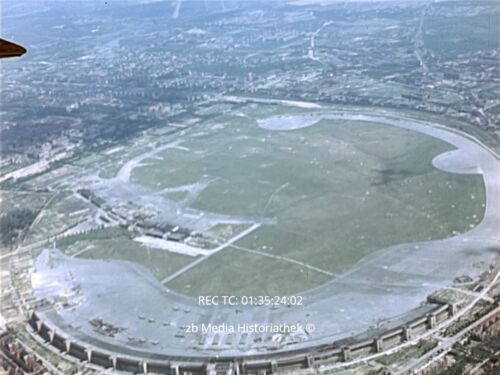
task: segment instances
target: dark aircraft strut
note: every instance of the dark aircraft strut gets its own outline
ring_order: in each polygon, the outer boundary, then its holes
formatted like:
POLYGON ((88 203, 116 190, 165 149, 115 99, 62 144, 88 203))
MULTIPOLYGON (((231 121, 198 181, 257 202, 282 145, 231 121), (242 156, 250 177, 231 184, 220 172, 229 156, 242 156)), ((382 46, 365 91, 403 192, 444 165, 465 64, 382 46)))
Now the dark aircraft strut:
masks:
POLYGON ((4 58, 21 56, 27 52, 27 50, 23 47, 12 42, 0 38, 0 58, 4 58))

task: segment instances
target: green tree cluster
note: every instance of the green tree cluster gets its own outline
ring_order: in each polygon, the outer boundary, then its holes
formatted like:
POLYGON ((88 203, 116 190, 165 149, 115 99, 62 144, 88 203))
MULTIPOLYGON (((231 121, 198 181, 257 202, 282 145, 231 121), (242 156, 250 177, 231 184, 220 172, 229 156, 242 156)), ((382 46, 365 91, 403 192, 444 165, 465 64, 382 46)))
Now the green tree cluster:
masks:
POLYGON ((16 239, 21 235, 26 228, 28 228, 36 217, 36 212, 30 209, 26 208, 20 208, 11 211, 7 213, 0 217, 0 241, 2 245, 7 246, 13 244, 16 239))

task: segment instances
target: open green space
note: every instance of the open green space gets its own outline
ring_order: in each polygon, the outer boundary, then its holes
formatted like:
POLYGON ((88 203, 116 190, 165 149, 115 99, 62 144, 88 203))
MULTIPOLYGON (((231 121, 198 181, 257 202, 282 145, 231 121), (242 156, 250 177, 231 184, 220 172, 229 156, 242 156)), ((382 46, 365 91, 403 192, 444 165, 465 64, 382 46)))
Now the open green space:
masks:
POLYGON ((82 241, 91 241, 111 239, 116 238, 123 237, 131 239, 133 233, 122 227, 108 227, 110 228, 105 228, 93 230, 88 232, 76 234, 68 237, 64 237, 56 241, 56 246, 62 249, 67 248, 76 243, 82 241))
POLYGON ((216 254, 199 265, 168 284, 167 287, 195 297, 199 295, 238 295, 242 296, 259 295, 274 295, 293 294, 327 282, 329 277, 321 273, 290 263, 256 254, 248 253, 234 248, 230 248, 216 254))
MULTIPOLYGON (((236 243, 238 247, 254 250, 303 262, 335 274, 342 273, 365 256, 379 249, 396 244, 445 238, 471 229, 481 220, 484 208, 484 188, 481 176, 446 173, 433 167, 432 160, 438 154, 453 149, 448 143, 408 130, 372 123, 324 120, 311 127, 286 131, 271 131, 259 128, 252 118, 239 116, 228 122, 226 115, 223 121, 213 120, 197 127, 183 138, 182 149, 168 149, 134 170, 131 176, 135 181, 155 189, 194 183, 207 176, 214 180, 199 195, 192 206, 201 210, 249 217, 274 218, 277 224, 262 226, 236 243)), ((227 287, 225 280, 230 280, 240 256, 218 254, 175 280, 170 287, 184 292, 187 284, 190 294, 210 292, 219 293, 227 287), (202 276, 214 273, 221 276, 206 278, 202 276)), ((289 265, 275 266, 272 276, 286 280, 284 289, 296 291, 314 286, 313 282, 297 283, 297 288, 286 284, 298 274, 289 275, 289 265)), ((258 286, 245 284, 230 286, 233 292, 257 292, 258 286)), ((265 273, 259 288, 282 290, 265 273)), ((271 261, 267 257, 257 269, 264 267, 271 261)), ((322 274, 317 283, 328 277, 322 274)))
MULTIPOLYGON (((152 138, 146 135, 127 147, 120 147, 97 160, 79 160, 82 166, 94 165, 107 171, 106 177, 111 177, 130 158, 159 145, 179 139, 179 146, 162 151, 132 170, 131 180, 157 191, 203 181, 209 185, 197 193, 186 190, 161 191, 161 195, 181 204, 189 196, 191 207, 199 210, 254 219, 270 219, 275 224, 264 224, 229 247, 169 283, 168 287, 189 295, 230 293, 241 294, 297 293, 324 283, 347 270, 364 257, 382 248, 403 243, 440 239, 468 231, 481 221, 486 201, 482 176, 446 173, 433 167, 432 160, 436 155, 454 149, 449 144, 422 134, 376 123, 323 119, 313 126, 287 131, 273 131, 260 128, 255 119, 280 114, 286 122, 287 115, 311 112, 297 108, 246 103, 231 106, 234 112, 212 117, 177 135, 152 138), (324 271, 320 272, 290 261, 301 262, 324 271)), ((146 266, 160 281, 196 258, 147 247, 132 240, 132 233, 118 227, 91 231, 58 240, 56 245, 69 254, 84 258, 129 260, 146 266)), ((41 193, 25 195, 35 209, 44 205, 43 213, 27 232, 26 243, 47 239, 95 216, 95 208, 65 190, 45 205, 50 194, 41 193)), ((227 241, 249 225, 219 224, 205 234, 221 239, 218 243, 227 241)), ((59 185, 75 167, 48 172, 49 177, 37 177, 32 180, 33 185, 41 187, 46 183, 59 185)), ((5 192, 3 206, 9 208, 12 201, 5 192)))
POLYGON ((38 220, 34 222, 26 236, 26 242, 30 243, 47 239, 53 236, 59 235, 71 228, 85 221, 95 213, 95 209, 82 200, 78 199, 70 192, 61 192, 54 196, 39 215, 38 220))
POLYGON ((123 236, 110 239, 89 239, 76 242, 65 248, 64 249, 65 253, 74 255, 81 258, 88 259, 96 259, 119 260, 131 261, 142 265, 151 271, 156 278, 160 281, 188 263, 194 260, 194 258, 157 249, 148 248, 126 237, 123 236))

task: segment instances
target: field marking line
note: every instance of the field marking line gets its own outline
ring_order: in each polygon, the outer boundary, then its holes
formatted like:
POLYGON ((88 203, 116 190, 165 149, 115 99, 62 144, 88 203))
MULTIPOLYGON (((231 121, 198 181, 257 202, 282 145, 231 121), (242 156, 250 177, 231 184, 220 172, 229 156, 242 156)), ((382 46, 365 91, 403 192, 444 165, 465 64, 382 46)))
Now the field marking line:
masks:
POLYGON ((164 285, 177 278, 181 275, 193 268, 213 255, 219 252, 250 233, 257 229, 262 224, 253 224, 253 225, 232 238, 230 240, 214 249, 208 254, 199 258, 193 262, 182 268, 171 275, 163 279, 160 283, 164 285))
POLYGON ((96 247, 91 247, 87 246, 87 247, 81 250, 80 250, 73 254, 71 254, 71 257, 76 257, 82 254, 91 250, 94 250, 95 248, 96 247))
POLYGON ((317 272, 333 277, 337 277, 337 275, 333 273, 311 265, 286 257, 274 255, 256 250, 250 249, 235 245, 229 245, 238 250, 247 252, 283 261, 299 265, 317 272))
POLYGON ((263 209, 261 216, 265 216, 266 213, 269 205, 270 205, 275 196, 281 192, 283 190, 289 186, 289 182, 287 182, 283 184, 276 189, 275 190, 270 196, 266 204, 263 209))

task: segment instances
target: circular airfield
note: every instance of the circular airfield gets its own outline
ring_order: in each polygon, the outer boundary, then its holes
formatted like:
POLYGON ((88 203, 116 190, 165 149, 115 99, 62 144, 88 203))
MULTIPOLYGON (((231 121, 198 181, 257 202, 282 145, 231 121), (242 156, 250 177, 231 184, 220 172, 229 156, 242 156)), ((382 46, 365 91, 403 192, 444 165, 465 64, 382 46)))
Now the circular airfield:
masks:
MULTIPOLYGON (((500 222, 500 162, 487 149, 467 136, 430 122, 399 117, 390 112, 336 111, 285 111, 257 116, 251 108, 223 120, 203 123, 172 135, 172 139, 124 163, 114 177, 104 178, 95 173, 74 180, 74 188, 85 184, 110 207, 119 207, 133 195, 138 206, 157 210, 157 219, 187 229, 193 238, 199 233, 222 240, 209 247, 191 243, 171 250, 177 253, 188 252, 190 259, 167 275, 131 261, 75 257, 57 249, 45 250, 35 259, 32 277, 33 293, 37 299, 56 300, 63 295, 65 303, 55 303, 53 308, 35 312, 31 325, 54 344, 50 331, 59 335, 54 345, 73 356, 106 367, 117 367, 116 358, 123 358, 122 369, 143 368, 145 362, 165 363, 165 371, 173 372, 173 363, 205 363, 216 361, 270 361, 329 348, 335 353, 347 345, 371 341, 429 315, 441 306, 426 302, 429 294, 452 285, 455 278, 466 275, 474 279, 486 271, 498 252, 498 226, 500 222), (300 296, 302 305, 284 304, 261 306, 200 305, 197 296, 246 296, 300 296), (302 327, 294 332, 248 332, 241 327, 278 324, 302 327), (116 329, 111 334, 96 330, 96 319, 116 329)), ((153 248, 158 244, 142 235, 135 242, 153 248)))

